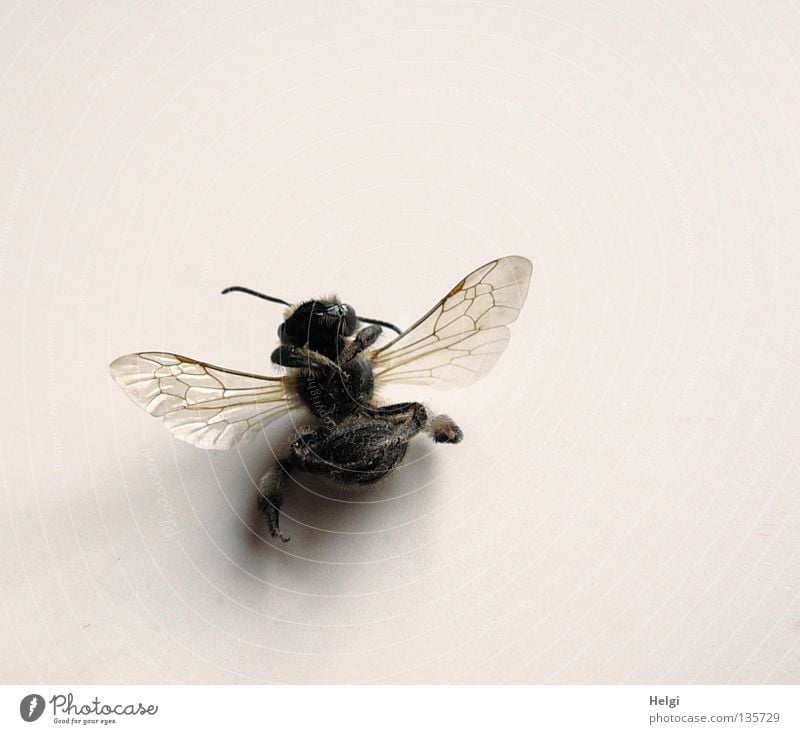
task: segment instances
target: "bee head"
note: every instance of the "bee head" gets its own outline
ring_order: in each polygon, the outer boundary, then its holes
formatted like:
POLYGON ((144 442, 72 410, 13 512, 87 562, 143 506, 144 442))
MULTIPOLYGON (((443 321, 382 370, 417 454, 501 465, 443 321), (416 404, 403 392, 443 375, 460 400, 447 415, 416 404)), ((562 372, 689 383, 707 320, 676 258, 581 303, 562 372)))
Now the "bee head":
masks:
POLYGON ((301 347, 308 343, 330 340, 339 337, 348 337, 355 334, 358 324, 358 319, 352 306, 341 303, 336 297, 323 300, 315 300, 302 303, 288 310, 284 321, 277 330, 281 343, 301 347))

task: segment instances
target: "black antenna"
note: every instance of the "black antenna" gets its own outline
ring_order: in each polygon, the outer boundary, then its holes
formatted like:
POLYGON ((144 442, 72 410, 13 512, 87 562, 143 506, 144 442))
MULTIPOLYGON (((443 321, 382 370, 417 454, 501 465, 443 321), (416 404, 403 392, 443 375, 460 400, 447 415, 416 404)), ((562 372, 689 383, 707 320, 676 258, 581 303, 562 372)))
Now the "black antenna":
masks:
POLYGON ((245 287, 235 286, 228 287, 221 291, 221 294, 227 294, 233 292, 240 292, 255 296, 265 300, 282 304, 288 306, 293 305, 284 300, 279 298, 270 296, 245 287))
MULTIPOLYGON (((237 286, 228 287, 221 291, 222 295, 234 292, 239 292, 255 296, 265 300, 282 304, 288 306, 293 305, 286 301, 277 297, 273 297, 245 287, 237 286)), ((398 334, 402 334, 402 331, 394 325, 388 322, 380 320, 367 318, 359 316, 358 319, 363 322, 379 325, 393 330, 398 334)))

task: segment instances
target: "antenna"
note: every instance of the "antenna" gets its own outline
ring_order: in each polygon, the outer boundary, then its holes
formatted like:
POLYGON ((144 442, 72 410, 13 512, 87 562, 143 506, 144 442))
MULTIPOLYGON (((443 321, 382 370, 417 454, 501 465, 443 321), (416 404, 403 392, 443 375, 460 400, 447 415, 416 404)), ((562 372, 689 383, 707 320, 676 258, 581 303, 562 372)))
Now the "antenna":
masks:
POLYGON ((282 304, 288 306, 292 305, 285 300, 267 295, 245 287, 237 286, 231 286, 233 287, 228 287, 221 291, 221 294, 227 294, 233 292, 242 292, 265 300, 282 304))
MULTIPOLYGON (((268 301, 282 304, 288 306, 292 305, 285 300, 267 295, 245 287, 237 286, 226 287, 220 293, 224 295, 233 292, 239 292, 251 295, 268 301)), ((394 325, 388 322, 359 316, 358 319, 363 322, 370 323, 386 327, 394 331, 399 335, 403 332, 394 325)))

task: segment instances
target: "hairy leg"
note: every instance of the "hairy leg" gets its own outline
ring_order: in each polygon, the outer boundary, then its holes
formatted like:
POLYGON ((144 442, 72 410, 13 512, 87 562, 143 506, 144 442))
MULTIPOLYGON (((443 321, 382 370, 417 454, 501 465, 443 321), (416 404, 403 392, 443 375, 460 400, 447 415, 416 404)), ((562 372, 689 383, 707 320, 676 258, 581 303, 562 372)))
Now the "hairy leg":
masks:
POLYGON ((448 415, 440 414, 430 419, 427 424, 425 429, 436 443, 459 443, 463 438, 463 433, 459 426, 448 415))
POLYGON ((282 533, 279 528, 280 509, 283 499, 283 492, 289 472, 289 463, 285 460, 278 460, 262 477, 258 483, 258 507, 268 518, 270 532, 273 537, 278 537, 283 542, 288 542, 290 538, 282 533))
POLYGON ((410 425, 420 425, 418 421, 422 420, 421 429, 430 435, 436 443, 459 443, 463 438, 463 432, 454 420, 445 414, 429 417, 426 409, 420 403, 401 403, 387 406, 381 406, 370 410, 369 414, 390 419, 394 422, 401 422, 408 421, 410 425))
POLYGON ((338 375, 340 371, 339 365, 323 355, 304 347, 299 347, 286 345, 282 345, 273 351, 271 358, 271 362, 277 365, 290 368, 300 369, 331 370, 338 375))
POLYGON ((338 364, 343 366, 349 362, 355 357, 360 354, 376 342, 382 331, 381 326, 373 324, 361 329, 345 347, 339 355, 338 360, 338 364))

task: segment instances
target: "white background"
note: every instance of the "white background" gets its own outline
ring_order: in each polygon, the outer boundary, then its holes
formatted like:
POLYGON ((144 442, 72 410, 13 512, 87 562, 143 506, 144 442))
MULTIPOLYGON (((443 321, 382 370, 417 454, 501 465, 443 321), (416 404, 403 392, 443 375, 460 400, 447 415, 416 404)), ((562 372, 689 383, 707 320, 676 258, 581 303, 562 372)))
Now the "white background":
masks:
MULTIPOLYGON (((3 321, 0 564, 3 681, 76 683, 331 682, 789 683, 800 680, 798 392, 800 157, 797 141, 800 14, 790 2, 352 2, 5 3, 0 14, 0 293, 3 321), (366 315, 409 325, 473 267, 514 252, 534 261, 532 289, 507 353, 491 376, 465 391, 403 393, 455 416, 466 435, 458 447, 415 443, 408 466, 370 494, 341 495, 313 481, 296 487, 284 505, 288 546, 272 543, 256 510, 252 482, 268 465, 272 449, 262 441, 228 453, 205 452, 179 442, 125 397, 108 376, 107 363, 124 352, 163 348, 242 370, 267 372, 282 308, 218 290, 239 283, 293 300, 335 291, 366 315)), ((283 443, 290 425, 269 429, 272 446, 283 443)))

